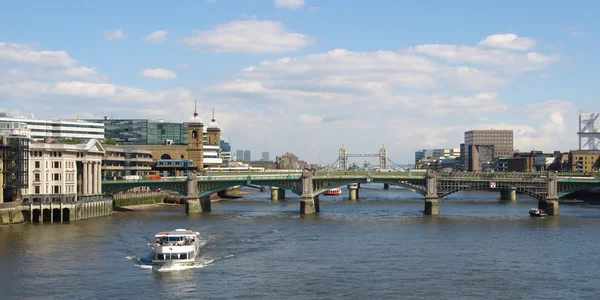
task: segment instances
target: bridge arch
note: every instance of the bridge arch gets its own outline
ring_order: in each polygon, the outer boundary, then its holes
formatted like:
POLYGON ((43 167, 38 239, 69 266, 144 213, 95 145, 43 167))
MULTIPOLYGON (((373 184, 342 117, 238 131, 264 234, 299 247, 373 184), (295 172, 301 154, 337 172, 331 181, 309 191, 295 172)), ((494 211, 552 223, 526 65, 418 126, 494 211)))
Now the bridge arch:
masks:
POLYGON ((394 186, 398 186, 402 188, 416 193, 420 195, 425 196, 427 191, 415 185, 411 185, 411 184, 398 181, 390 180, 384 180, 372 179, 372 181, 368 182, 365 180, 358 180, 354 179, 354 180, 348 179, 350 180, 334 181, 325 183, 324 185, 317 189, 313 193, 315 197, 321 194, 330 189, 340 187, 347 185, 358 183, 378 183, 389 184, 394 186))
MULTIPOLYGON (((201 197, 206 197, 224 190, 228 188, 240 185, 244 185, 244 183, 236 182, 229 182, 231 183, 226 183, 215 186, 205 190, 204 191, 200 191, 198 197, 203 198, 201 197)), ((272 182, 252 181, 252 185, 253 184, 264 186, 275 187, 286 190, 298 195, 301 195, 301 191, 298 190, 279 182, 272 182)))
POLYGON ((179 188, 170 185, 164 184, 166 183, 162 181, 158 181, 154 183, 150 182, 141 182, 137 185, 136 182, 131 182, 130 184, 122 185, 118 185, 110 186, 110 184, 106 184, 107 188, 103 188, 103 192, 112 194, 121 192, 126 191, 133 188, 141 187, 158 188, 162 190, 166 190, 171 191, 183 196, 187 196, 187 184, 185 189, 179 188))
POLYGON ((558 195, 559 198, 562 198, 569 195, 577 192, 595 188, 600 188, 600 184, 599 184, 595 186, 585 185, 573 188, 563 191, 559 192, 558 195))
MULTIPOLYGON (((525 194, 539 200, 544 200, 546 195, 541 195, 532 191, 518 186, 510 185, 505 185, 499 184, 495 189, 499 191, 502 189, 511 189, 513 188, 519 193, 525 194)), ((445 191, 441 193, 437 193, 439 197, 444 197, 455 193, 460 191, 471 190, 490 190, 489 184, 488 186, 468 186, 456 188, 449 191, 445 191)))

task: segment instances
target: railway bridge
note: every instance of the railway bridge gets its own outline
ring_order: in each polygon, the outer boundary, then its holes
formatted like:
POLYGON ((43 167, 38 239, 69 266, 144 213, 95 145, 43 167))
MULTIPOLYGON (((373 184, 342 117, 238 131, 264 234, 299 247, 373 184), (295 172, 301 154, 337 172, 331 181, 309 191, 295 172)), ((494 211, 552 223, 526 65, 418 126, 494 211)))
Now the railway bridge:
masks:
POLYGON ((359 190, 356 184, 365 183, 380 183, 402 187, 424 196, 424 213, 430 215, 439 215, 439 202, 441 198, 461 190, 499 190, 502 199, 515 200, 517 192, 529 195, 537 199, 539 208, 543 209, 550 215, 559 215, 559 198, 580 190, 600 187, 600 178, 563 176, 559 173, 546 172, 534 173, 506 173, 436 172, 430 169, 426 173, 404 172, 318 172, 306 170, 301 172, 287 173, 257 173, 198 176, 193 172, 186 178, 179 178, 158 180, 104 181, 102 187, 104 193, 114 193, 143 186, 173 191, 187 197, 186 212, 211 212, 210 195, 230 187, 240 185, 251 185, 270 186, 272 201, 285 198, 285 190, 300 196, 300 214, 309 214, 319 212, 319 195, 332 188, 348 185, 350 201, 358 199, 359 190))

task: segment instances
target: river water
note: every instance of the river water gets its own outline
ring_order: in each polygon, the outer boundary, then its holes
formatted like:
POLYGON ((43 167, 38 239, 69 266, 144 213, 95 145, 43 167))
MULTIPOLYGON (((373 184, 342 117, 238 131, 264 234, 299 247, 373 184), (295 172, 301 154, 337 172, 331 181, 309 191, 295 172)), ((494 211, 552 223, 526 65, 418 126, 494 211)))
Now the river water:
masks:
POLYGON ((600 299, 600 207, 581 203, 560 205, 561 216, 541 218, 528 217, 528 208, 536 206, 536 200, 520 195, 516 203, 498 201, 499 193, 485 192, 461 192, 440 200, 440 216, 423 216, 423 199, 413 193, 397 189, 383 190, 381 185, 366 185, 360 192, 360 202, 347 201, 348 190, 338 197, 321 196, 321 214, 300 216, 298 198, 287 193, 289 199, 271 204, 269 193, 256 193, 241 199, 212 203, 212 213, 187 216, 182 206, 160 206, 142 211, 115 212, 112 216, 63 224, 20 224, 0 227, 0 299, 181 299, 187 297, 205 299, 600 299), (150 265, 151 251, 148 245, 156 232, 184 228, 201 232, 203 243, 201 262, 193 268, 178 270, 153 270, 150 265))

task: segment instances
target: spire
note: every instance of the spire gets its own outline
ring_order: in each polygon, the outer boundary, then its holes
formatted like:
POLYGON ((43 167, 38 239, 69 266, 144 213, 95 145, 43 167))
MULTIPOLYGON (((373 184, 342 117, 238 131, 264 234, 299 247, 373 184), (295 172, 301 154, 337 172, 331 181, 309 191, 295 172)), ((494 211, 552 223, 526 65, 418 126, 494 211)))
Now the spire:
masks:
POLYGON ((196 117, 198 116, 197 107, 197 100, 195 100, 195 107, 193 116, 196 117))
POLYGON ((212 120, 210 121, 215 122, 216 120, 215 119, 214 112, 214 108, 213 106, 212 115, 212 120))

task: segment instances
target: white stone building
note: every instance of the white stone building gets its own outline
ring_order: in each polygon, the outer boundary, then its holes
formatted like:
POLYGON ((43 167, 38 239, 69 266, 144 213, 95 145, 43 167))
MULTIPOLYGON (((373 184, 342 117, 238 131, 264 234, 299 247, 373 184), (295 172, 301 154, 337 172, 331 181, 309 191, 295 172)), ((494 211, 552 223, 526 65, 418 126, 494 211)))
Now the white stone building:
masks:
POLYGON ((68 144, 45 142, 32 142, 29 146, 29 184, 22 197, 24 203, 70 202, 100 198, 102 193, 101 188, 101 169, 102 161, 105 151, 97 139, 90 139, 86 144, 68 144))

